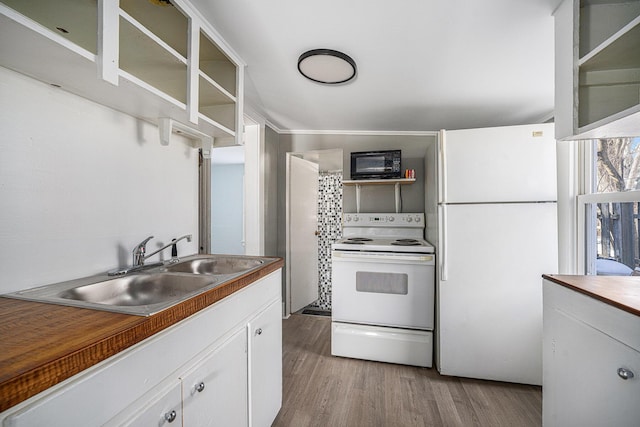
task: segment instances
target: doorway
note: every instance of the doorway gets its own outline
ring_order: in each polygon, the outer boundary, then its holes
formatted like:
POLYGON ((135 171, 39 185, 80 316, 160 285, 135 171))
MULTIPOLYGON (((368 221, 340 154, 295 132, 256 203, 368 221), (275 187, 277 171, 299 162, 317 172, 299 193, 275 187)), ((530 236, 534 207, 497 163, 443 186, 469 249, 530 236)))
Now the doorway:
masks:
POLYGON ((213 148, 211 159, 211 252, 215 254, 234 254, 245 255, 244 220, 244 181, 245 159, 244 146, 230 146, 226 147, 213 148))
POLYGON ((211 232, 211 253, 258 255, 264 255, 263 243, 264 239, 264 214, 261 168, 262 157, 261 150, 261 125, 245 115, 245 123, 243 137, 243 145, 235 145, 216 147, 212 150, 211 167, 211 201, 210 210, 211 232))
POLYGON ((307 307, 328 312, 331 308, 331 244, 341 236, 342 200, 342 149, 337 149, 286 154, 286 231, 285 316, 307 307))

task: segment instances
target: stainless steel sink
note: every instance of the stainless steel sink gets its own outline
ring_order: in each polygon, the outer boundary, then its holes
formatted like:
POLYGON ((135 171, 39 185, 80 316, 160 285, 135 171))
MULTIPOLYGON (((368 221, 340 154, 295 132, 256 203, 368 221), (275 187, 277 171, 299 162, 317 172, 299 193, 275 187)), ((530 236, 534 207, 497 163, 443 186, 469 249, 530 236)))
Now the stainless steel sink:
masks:
POLYGON ((248 272, 265 264, 265 260, 263 259, 242 256, 224 255, 202 255, 194 259, 184 260, 177 263, 165 266, 164 270, 168 272, 178 272, 202 275, 224 275, 248 272))
POLYGON ((220 285, 226 281, 225 276, 220 277, 157 272, 155 273, 138 273, 116 278, 103 275, 54 284, 25 290, 3 295, 12 298, 108 311, 143 316, 149 316, 181 302, 191 297, 220 285))
POLYGON ((201 293, 210 290, 246 273, 277 260, 276 258, 255 257, 235 255, 194 255, 183 258, 176 262, 172 260, 159 265, 144 266, 130 273, 116 277, 105 274, 38 287, 6 294, 1 296, 19 299, 144 316, 152 315, 201 293))
POLYGON ((136 274, 69 289, 54 295, 60 298, 102 304, 118 306, 143 306, 179 300, 183 296, 191 294, 219 281, 215 278, 205 278, 201 276, 185 275, 158 274, 136 274))

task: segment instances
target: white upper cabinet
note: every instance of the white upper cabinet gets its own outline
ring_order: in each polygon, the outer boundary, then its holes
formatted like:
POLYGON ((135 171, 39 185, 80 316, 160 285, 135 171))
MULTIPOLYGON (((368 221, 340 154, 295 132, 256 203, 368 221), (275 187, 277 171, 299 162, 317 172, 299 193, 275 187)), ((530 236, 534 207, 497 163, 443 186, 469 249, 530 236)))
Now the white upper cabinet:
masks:
POLYGON ((120 0, 119 27, 119 69, 139 79, 173 98, 181 104, 187 104, 188 68, 187 62, 189 19, 175 6, 159 6, 148 1, 134 0, 120 0))
POLYGON ((199 43, 198 110, 199 120, 212 121, 226 128, 231 132, 235 132, 237 124, 236 106, 237 96, 237 88, 236 67, 230 59, 211 40, 204 32, 200 31, 199 36, 199 43))
POLYGON ((155 123, 162 118, 170 118, 213 138, 215 146, 239 143, 241 135, 235 131, 242 128, 243 63, 216 32, 189 3, 183 0, 174 0, 170 2, 142 0, 31 0, 0 0, 0 65, 9 68, 138 118, 155 123))
POLYGON ((565 0, 555 13, 556 51, 556 139, 581 139, 605 137, 640 136, 640 1, 606 0, 565 0))
POLYGON ((97 55, 97 1, 64 0, 46 1, 2 0, 3 3, 23 15, 31 19, 54 33, 63 37, 94 55, 97 55))

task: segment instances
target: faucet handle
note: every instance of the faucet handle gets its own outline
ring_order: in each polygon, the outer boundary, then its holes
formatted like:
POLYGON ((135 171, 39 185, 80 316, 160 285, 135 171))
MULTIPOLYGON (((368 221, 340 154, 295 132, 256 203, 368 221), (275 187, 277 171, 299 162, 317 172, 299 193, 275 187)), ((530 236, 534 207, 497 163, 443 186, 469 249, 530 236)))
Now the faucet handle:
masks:
POLYGON ((149 240, 150 240, 155 237, 153 236, 149 236, 140 243, 138 244, 134 250, 135 253, 138 250, 142 250, 143 254, 146 249, 146 244, 147 244, 149 240))
POLYGON ((144 256, 146 252, 146 244, 155 236, 149 236, 137 245, 133 250, 133 266, 139 266, 144 264, 144 256))

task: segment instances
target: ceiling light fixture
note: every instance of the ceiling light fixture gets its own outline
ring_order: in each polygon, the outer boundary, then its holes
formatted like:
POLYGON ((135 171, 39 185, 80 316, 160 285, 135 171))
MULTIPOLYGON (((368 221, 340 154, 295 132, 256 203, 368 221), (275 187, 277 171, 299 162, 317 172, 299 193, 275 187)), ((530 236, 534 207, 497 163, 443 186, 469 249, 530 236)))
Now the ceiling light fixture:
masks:
POLYGON ((301 74, 312 81, 325 84, 336 84, 345 83, 351 80, 355 77, 357 68, 354 60, 347 55, 341 52, 329 49, 314 49, 301 54, 298 60, 298 69, 301 74))

